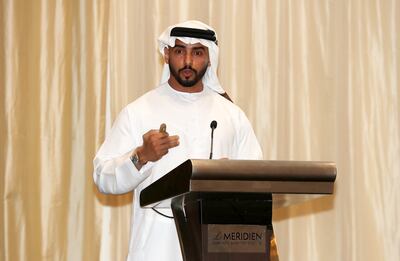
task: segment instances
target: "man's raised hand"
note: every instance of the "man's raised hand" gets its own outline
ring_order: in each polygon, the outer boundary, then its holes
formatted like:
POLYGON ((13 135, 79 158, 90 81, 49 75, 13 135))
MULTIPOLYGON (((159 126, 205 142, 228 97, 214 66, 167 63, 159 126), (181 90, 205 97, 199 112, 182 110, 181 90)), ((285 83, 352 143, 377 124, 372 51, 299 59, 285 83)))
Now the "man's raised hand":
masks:
POLYGON ((166 132, 166 125, 162 123, 159 130, 151 130, 143 135, 143 145, 137 148, 135 152, 139 155, 141 165, 145 164, 149 161, 155 162, 162 158, 164 155, 168 153, 168 150, 179 145, 179 136, 175 135, 171 136, 166 132))

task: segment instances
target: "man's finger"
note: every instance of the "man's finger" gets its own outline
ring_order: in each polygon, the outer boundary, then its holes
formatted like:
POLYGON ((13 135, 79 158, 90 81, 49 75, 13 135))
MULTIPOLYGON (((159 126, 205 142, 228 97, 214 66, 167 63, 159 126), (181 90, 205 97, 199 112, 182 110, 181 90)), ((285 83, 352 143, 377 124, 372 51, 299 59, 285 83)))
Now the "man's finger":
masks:
POLYGON ((176 135, 174 136, 169 137, 171 138, 169 143, 170 147, 170 148, 175 147, 179 145, 179 136, 176 135))
POLYGON ((179 145, 179 138, 180 137, 176 136, 173 138, 169 137, 168 139, 164 139, 165 142, 158 144, 158 150, 170 149, 171 148, 175 147, 179 145))

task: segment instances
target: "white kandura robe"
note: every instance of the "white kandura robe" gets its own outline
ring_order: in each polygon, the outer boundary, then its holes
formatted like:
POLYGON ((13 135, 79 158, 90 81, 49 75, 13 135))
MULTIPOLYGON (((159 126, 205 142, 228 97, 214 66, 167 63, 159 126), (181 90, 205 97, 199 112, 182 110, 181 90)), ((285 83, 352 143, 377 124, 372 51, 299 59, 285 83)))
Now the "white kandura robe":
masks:
MULTIPOLYGON (((149 209, 140 208, 139 197, 141 190, 188 159, 208 159, 210 153, 211 121, 216 120, 218 125, 214 132, 213 159, 227 158, 232 159, 262 159, 262 152, 249 121, 240 108, 207 87, 202 92, 193 94, 174 91, 167 83, 147 93, 128 105, 121 111, 110 132, 94 159, 94 169, 93 178, 100 191, 104 193, 119 194, 134 190, 134 197, 128 260, 141 261, 152 261, 156 260, 171 261, 182 260, 178 237, 173 219, 169 219, 160 215, 149 209), (167 131, 170 135, 179 135, 180 146, 171 149, 157 162, 149 162, 139 172, 128 158, 133 150, 142 144, 142 135, 152 129, 159 129, 160 123, 166 123, 167 131)), ((161 212, 172 216, 171 209, 165 209, 161 212)))

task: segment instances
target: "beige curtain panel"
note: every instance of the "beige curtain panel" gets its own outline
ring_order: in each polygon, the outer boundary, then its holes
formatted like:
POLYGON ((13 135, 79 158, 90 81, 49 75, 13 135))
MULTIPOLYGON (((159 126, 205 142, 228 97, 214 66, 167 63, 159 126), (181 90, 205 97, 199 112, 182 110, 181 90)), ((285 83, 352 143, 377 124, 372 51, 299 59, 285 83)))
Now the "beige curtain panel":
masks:
POLYGON ((337 162, 338 176, 334 195, 275 211, 274 226, 281 260, 295 261, 400 260, 400 88, 400 2, 395 0, 380 1, 366 0, 241 1, 137 0, 81 0, 0 0, 0 260, 124 260, 127 253, 132 194, 117 196, 99 194, 92 181, 92 160, 119 110, 131 101, 158 84, 161 74, 162 63, 157 48, 156 38, 168 25, 189 19, 202 20, 215 28, 219 36, 220 52, 219 78, 232 99, 248 114, 263 149, 265 160, 328 160, 337 162))

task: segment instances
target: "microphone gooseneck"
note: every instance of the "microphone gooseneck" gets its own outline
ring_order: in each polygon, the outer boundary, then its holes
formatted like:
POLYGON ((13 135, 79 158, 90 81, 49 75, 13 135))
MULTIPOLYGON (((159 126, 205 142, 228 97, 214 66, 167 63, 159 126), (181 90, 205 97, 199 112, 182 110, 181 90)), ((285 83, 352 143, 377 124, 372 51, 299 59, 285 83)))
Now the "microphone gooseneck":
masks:
POLYGON ((217 125, 217 121, 213 120, 210 125, 211 131, 211 143, 210 154, 209 159, 212 159, 213 151, 213 135, 215 128, 216 130, 217 125))

